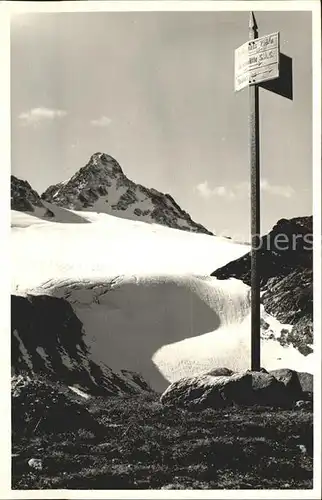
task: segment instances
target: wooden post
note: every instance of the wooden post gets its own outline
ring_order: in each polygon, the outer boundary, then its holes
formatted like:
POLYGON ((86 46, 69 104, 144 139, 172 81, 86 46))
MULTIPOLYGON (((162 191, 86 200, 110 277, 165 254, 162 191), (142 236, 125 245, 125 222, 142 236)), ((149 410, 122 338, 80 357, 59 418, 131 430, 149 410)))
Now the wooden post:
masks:
MULTIPOLYGON (((249 85, 249 122, 250 144, 251 189, 251 370, 255 371, 259 371, 261 366, 260 359, 260 272, 258 264, 258 252, 260 240, 260 178, 259 123, 259 93, 258 84, 249 85)), ((251 12, 249 23, 249 41, 258 38, 258 29, 253 12, 251 12)))

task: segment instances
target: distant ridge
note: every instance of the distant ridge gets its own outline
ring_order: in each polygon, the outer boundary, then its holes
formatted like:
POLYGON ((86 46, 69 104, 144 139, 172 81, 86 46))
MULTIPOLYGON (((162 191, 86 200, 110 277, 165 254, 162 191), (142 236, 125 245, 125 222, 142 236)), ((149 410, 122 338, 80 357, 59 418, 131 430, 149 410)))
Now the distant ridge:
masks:
MULTIPOLYGON (((41 199, 39 195, 31 186, 28 182, 11 175, 11 210, 24 213, 35 218, 45 220, 50 222, 71 223, 89 223, 86 219, 65 209, 49 203, 41 199)), ((22 217, 20 221, 15 217, 14 225, 22 227, 28 224, 28 218, 22 217)))
POLYGON ((47 208, 42 201, 39 195, 36 191, 32 189, 31 185, 26 181, 19 179, 11 174, 11 209, 23 212, 29 213, 36 216, 44 216, 49 219, 54 217, 54 213, 47 208))

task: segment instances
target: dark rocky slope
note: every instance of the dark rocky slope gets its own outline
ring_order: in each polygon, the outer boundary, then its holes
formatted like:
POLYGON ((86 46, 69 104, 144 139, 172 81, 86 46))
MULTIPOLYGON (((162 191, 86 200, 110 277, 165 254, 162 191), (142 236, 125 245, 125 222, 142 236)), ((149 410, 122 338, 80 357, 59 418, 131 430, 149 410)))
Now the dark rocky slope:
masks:
POLYGON ((105 365, 99 365, 91 361, 87 347, 84 342, 82 324, 74 313, 69 303, 63 299, 43 295, 22 297, 11 295, 11 357, 12 371, 14 375, 25 374, 30 376, 42 375, 54 381, 59 381, 67 385, 76 386, 92 394, 101 395, 135 394, 152 391, 140 376, 126 370, 119 373, 115 373, 105 365))
POLYGON ((32 188, 28 182, 11 175, 11 209, 19 211, 28 213, 32 215, 43 216, 50 218, 54 217, 54 213, 45 207, 38 193, 34 190, 32 188))
MULTIPOLYGON (((259 252, 259 265, 261 277, 262 302, 266 311, 275 317, 282 323, 293 325, 291 332, 285 330, 279 339, 282 345, 293 344, 302 354, 306 355, 312 352, 313 334, 313 217, 298 217, 288 220, 282 219, 273 227, 272 231, 262 238, 259 252)), ((251 256, 249 252, 240 258, 213 272, 212 275, 220 279, 237 278, 250 285, 251 256)))
POLYGON ((164 225, 173 228, 212 235, 206 228, 192 220, 188 213, 184 212, 170 195, 162 193, 154 189, 147 188, 128 179, 115 159, 105 153, 97 153, 92 155, 88 163, 67 181, 49 187, 41 196, 46 201, 68 209, 81 210, 91 210, 97 212, 110 214, 125 218, 164 225))

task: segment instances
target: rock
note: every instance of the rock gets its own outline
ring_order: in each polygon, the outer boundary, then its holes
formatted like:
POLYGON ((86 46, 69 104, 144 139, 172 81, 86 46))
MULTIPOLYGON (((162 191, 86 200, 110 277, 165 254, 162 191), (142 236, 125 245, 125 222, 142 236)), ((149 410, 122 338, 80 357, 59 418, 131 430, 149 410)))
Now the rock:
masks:
POLYGON ((226 406, 227 401, 228 392, 241 393, 243 388, 251 384, 251 379, 250 375, 244 374, 235 374, 230 376, 224 376, 202 375, 195 377, 181 379, 171 384, 162 395, 160 399, 161 403, 166 404, 173 404, 179 406, 205 408, 210 407, 217 408, 226 406))
POLYGON ((195 377, 182 379, 171 384, 162 395, 160 400, 160 403, 199 409, 208 408, 220 408, 234 404, 245 405, 257 405, 284 406, 288 401, 286 388, 283 383, 279 382, 273 375, 260 372, 253 372, 249 371, 242 373, 236 373, 230 376, 223 376, 203 375, 195 377))
POLYGON ((303 392, 309 394, 313 394, 313 375, 309 373, 305 372, 297 372, 297 374, 301 388, 303 392))
POLYGON ((40 459, 32 458, 28 460, 28 463, 29 467, 30 467, 37 470, 42 470, 43 468, 42 460, 40 459))
POLYGON ((205 373, 206 375, 217 376, 229 376, 233 374, 233 371, 225 367, 221 367, 219 368, 215 368, 205 373))
POLYGON ((283 383, 288 390, 289 396, 294 400, 306 400, 313 401, 313 375, 309 373, 305 372, 298 372, 293 370, 287 369, 278 369, 270 371, 270 372, 275 378, 283 383))
POLYGON ((265 293, 263 294, 262 301, 266 311, 270 314, 274 314, 281 323, 296 324, 302 317, 309 317, 313 320, 313 276, 312 267, 305 269, 298 267, 299 268, 290 269, 288 274, 278 279, 276 277, 269 279, 265 288, 265 293))
POLYGON ((302 390, 298 375, 296 371, 288 369, 277 369, 269 372, 272 375, 279 381, 282 382, 292 396, 293 399, 295 400, 300 398, 302 394, 302 390))
POLYGON ((262 405, 283 406, 288 400, 288 394, 286 389, 284 385, 271 374, 266 372, 261 371, 259 372, 249 371, 245 373, 250 373, 252 378, 252 392, 250 395, 250 403, 262 405))
POLYGON ((161 490, 179 490, 196 489, 203 490, 207 489, 211 489, 211 487, 208 482, 201 481, 192 479, 189 475, 189 477, 181 476, 179 480, 161 487, 161 490))
POLYGON ((68 432, 83 429, 98 433, 103 429, 98 423, 85 405, 78 402, 64 387, 45 379, 26 377, 20 376, 12 376, 12 397, 11 401, 12 415, 12 434, 15 436, 34 436, 38 434, 56 434, 60 432, 68 432))
POLYGON ((313 408, 313 406, 311 401, 299 400, 295 403, 294 407, 297 409, 305 409, 312 410, 313 408))
POLYGON ((161 487, 161 490, 184 490, 185 488, 185 486, 179 483, 175 483, 171 484, 168 484, 161 487))
POLYGON ((301 444, 299 444, 298 447, 303 454, 306 454, 307 453, 307 449, 305 445, 301 444))
POLYGON ((308 271, 296 271, 289 276, 280 281, 278 289, 276 293, 271 290, 265 293, 262 298, 265 310, 270 314, 276 317, 280 322, 285 323, 293 324, 292 330, 282 329, 280 337, 276 338, 283 347, 294 346, 302 355, 306 356, 313 352, 312 346, 313 342, 313 283, 312 270, 308 271), (303 283, 299 284, 301 277, 305 272, 311 275, 309 279, 311 282, 307 288, 303 283), (295 276, 294 285, 290 282, 295 276))

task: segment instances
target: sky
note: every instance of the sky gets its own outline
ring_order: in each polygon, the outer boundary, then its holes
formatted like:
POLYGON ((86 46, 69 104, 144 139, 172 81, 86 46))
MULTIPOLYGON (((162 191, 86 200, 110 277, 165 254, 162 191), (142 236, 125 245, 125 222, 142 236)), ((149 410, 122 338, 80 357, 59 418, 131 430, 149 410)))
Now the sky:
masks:
MULTIPOLYGON (((248 118, 248 90, 234 92, 234 50, 248 40, 248 12, 130 12, 52 13, 13 15, 11 25, 11 152, 12 173, 30 183, 40 194, 50 185, 67 179, 87 163, 93 152, 104 152, 114 157, 131 180, 170 194, 193 219, 219 235, 229 235, 237 240, 248 241, 250 224, 248 118)), ((310 12, 261 12, 255 12, 260 36, 279 31, 281 52, 293 59, 293 101, 260 88, 261 214, 262 233, 271 229, 278 219, 312 214, 312 49, 310 12)))

